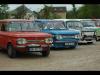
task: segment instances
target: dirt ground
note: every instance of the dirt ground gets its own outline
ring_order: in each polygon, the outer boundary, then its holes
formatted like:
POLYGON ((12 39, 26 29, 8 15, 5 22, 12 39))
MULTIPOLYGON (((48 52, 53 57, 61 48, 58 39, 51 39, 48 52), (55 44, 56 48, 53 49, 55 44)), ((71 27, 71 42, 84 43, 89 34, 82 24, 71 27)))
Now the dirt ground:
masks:
POLYGON ((21 57, 13 59, 10 59, 4 52, 0 52, 0 71, 4 71, 2 70, 7 71, 5 70, 9 71, 13 71, 11 70, 15 71, 15 70, 19 71, 23 70, 21 71, 25 70, 23 71, 37 71, 35 70, 44 71, 48 70, 51 71, 78 71, 82 70, 89 71, 96 70, 96 71, 100 70, 100 40, 98 43, 97 41, 95 45, 79 45, 78 48, 74 49, 61 49, 51 50, 50 56, 48 57, 42 57, 42 56, 38 54, 29 55, 25 54, 27 55, 22 55, 21 57))

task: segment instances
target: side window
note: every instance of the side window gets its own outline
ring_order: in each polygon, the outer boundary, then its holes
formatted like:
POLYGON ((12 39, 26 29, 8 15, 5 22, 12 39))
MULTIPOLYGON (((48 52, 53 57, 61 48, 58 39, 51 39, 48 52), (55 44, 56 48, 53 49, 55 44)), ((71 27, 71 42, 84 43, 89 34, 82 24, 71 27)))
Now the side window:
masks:
POLYGON ((47 27, 46 23, 41 23, 41 28, 43 29, 47 29, 47 27))
POLYGON ((82 29, 83 26, 82 25, 80 22, 73 22, 73 24, 75 27, 75 29, 79 29, 77 30, 82 29))
POLYGON ((79 28, 79 26, 77 22, 72 23, 74 24, 75 28, 79 28))
POLYGON ((68 29, 69 28, 73 28, 73 26, 72 22, 67 22, 68 29))
POLYGON ((2 24, 0 24, 0 32, 1 30, 2 24))
POLYGON ((5 31, 6 29, 5 28, 5 24, 2 24, 0 28, 1 28, 1 31, 5 31))
POLYGON ((39 22, 35 22, 36 26, 37 24, 41 31, 43 28, 43 23, 39 22))
POLYGON ((100 26, 100 21, 97 21, 97 26, 100 26))

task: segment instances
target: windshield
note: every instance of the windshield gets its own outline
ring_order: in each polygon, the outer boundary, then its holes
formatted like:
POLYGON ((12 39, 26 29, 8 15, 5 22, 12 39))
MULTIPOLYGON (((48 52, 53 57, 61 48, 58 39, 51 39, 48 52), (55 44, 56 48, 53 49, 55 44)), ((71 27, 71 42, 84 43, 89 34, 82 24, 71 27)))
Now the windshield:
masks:
POLYGON ((67 24, 68 28, 75 29, 82 29, 83 25, 82 26, 81 22, 73 21, 68 21, 67 24))
POLYGON ((39 27, 35 24, 30 22, 11 22, 13 23, 8 23, 6 27, 6 30, 9 31, 40 31, 39 27))
POLYGON ((100 26, 100 21, 95 21, 96 26, 100 26))
POLYGON ((93 21, 82 21, 83 27, 95 27, 95 22, 93 21))
POLYGON ((56 21, 47 21, 49 22, 45 22, 43 26, 43 29, 66 29, 64 25, 64 22, 56 21))

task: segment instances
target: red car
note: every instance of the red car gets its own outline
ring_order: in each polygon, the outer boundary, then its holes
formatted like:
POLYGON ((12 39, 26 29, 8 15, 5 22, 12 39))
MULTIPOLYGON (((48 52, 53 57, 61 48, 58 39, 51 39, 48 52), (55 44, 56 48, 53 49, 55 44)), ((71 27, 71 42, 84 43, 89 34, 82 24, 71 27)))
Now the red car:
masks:
POLYGON ((17 56, 17 54, 25 52, 41 52, 42 54, 42 56, 48 56, 50 53, 50 48, 52 41, 52 35, 47 33, 39 32, 40 28, 36 25, 33 25, 32 21, 31 20, 19 19, 3 19, 5 20, 0 20, 0 47, 8 51, 7 52, 7 53, 10 58, 13 58, 17 56))

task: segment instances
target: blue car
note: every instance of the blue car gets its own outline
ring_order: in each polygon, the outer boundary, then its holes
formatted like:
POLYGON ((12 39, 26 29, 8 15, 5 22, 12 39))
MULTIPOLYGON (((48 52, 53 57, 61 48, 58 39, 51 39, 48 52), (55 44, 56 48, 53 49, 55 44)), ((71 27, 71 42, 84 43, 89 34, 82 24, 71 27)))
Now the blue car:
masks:
POLYGON ((34 24, 40 25, 39 26, 42 32, 45 32, 53 35, 53 42, 51 47, 56 48, 76 48, 78 44, 79 38, 80 31, 79 33, 79 31, 71 30, 67 29, 64 25, 64 22, 62 21, 46 20, 42 20, 36 19, 38 20, 33 21, 33 25, 34 24))

